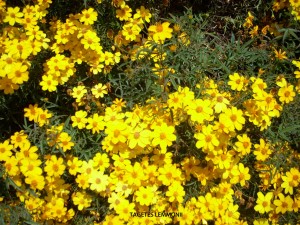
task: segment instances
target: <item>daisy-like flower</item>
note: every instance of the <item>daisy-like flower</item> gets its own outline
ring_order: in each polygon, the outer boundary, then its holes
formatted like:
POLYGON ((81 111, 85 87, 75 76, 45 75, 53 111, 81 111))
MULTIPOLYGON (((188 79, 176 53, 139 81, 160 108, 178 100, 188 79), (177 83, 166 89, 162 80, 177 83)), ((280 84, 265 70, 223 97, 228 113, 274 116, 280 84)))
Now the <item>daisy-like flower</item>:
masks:
POLYGON ((180 203, 184 202, 183 201, 183 198, 185 194, 184 188, 182 186, 179 182, 175 182, 170 186, 169 187, 167 193, 166 191, 166 196, 170 197, 169 198, 170 203, 171 202, 178 201, 180 203))
POLYGON ((41 109, 39 108, 37 104, 33 105, 30 104, 28 107, 29 108, 24 108, 24 112, 25 112, 24 116, 28 118, 30 122, 31 121, 36 121, 41 109))
POLYGON ((166 39, 170 39, 172 37, 172 33, 173 29, 169 27, 170 23, 169 22, 165 22, 163 23, 158 23, 155 25, 151 25, 148 30, 152 36, 153 40, 158 43, 163 43, 166 39))
POLYGON ((245 125, 245 119, 243 116, 243 112, 235 107, 230 108, 232 109, 229 108, 224 111, 225 112, 221 114, 219 118, 220 122, 224 123, 229 130, 232 131, 237 130, 241 130, 243 126, 244 123, 245 125))
POLYGON ((88 8, 90 9, 84 9, 82 12, 82 14, 79 20, 81 22, 85 24, 86 25, 90 25, 94 24, 94 23, 97 19, 98 14, 97 13, 93 8, 88 8))
POLYGON ((108 179, 109 177, 102 172, 95 170, 94 170, 89 177, 90 189, 95 191, 100 192, 105 190, 109 182, 108 179))
POLYGON ((129 6, 125 5, 124 6, 117 10, 116 11, 116 17, 121 21, 127 21, 131 18, 132 14, 131 15, 132 10, 129 6))
POLYGON ((153 133, 153 138, 152 142, 153 146, 157 146, 158 145, 160 146, 163 153, 166 153, 167 149, 167 146, 171 146, 172 144, 172 142, 176 140, 176 136, 174 134, 175 128, 172 126, 168 126, 168 125, 164 123, 160 126, 155 126, 153 133))
POLYGON ((238 140, 235 144, 235 149, 236 151, 241 153, 243 155, 249 154, 250 153, 251 145, 251 141, 249 137, 248 138, 247 134, 243 134, 243 136, 239 135, 237 136, 238 140))
POLYGON ((64 164, 63 158, 59 157, 58 159, 56 156, 57 155, 52 155, 50 159, 46 161, 46 165, 44 169, 48 176, 58 177, 62 175, 63 174, 66 167, 64 164))
POLYGON ((281 50, 280 48, 278 51, 275 49, 274 50, 275 57, 279 60, 282 60, 287 59, 286 52, 281 50))
POLYGON ((83 97, 87 92, 87 90, 84 85, 80 85, 78 86, 73 88, 72 97, 76 99, 76 102, 80 102, 83 97))
POLYGON ((242 91, 240 90, 244 89, 245 85, 247 82, 246 78, 243 76, 241 76, 237 73, 236 73, 229 75, 229 77, 230 81, 228 83, 231 87, 232 90, 242 91))
POLYGON ((76 193, 72 195, 72 199, 75 205, 77 205, 77 206, 80 211, 84 209, 85 208, 89 207, 91 205, 92 199, 86 192, 76 192, 76 193))
POLYGON ((87 122, 87 112, 82 110, 78 110, 80 111, 76 111, 75 115, 70 117, 72 118, 71 119, 73 123, 72 124, 73 127, 78 127, 78 129, 82 129, 86 127, 85 126, 87 122))
POLYGON ((201 132, 194 135, 197 140, 196 147, 199 148, 204 148, 204 150, 214 150, 219 144, 219 142, 216 135, 213 131, 213 127, 210 125, 203 127, 201 132))
POLYGON ((142 205, 146 205, 148 206, 153 202, 155 195, 155 193, 152 187, 144 187, 142 186, 135 192, 136 198, 137 196, 136 201, 138 202, 142 205))
POLYGON ((4 22, 8 22, 10 26, 12 26, 16 23, 21 23, 22 21, 23 14, 24 13, 20 12, 20 8, 18 7, 13 7, 15 8, 9 7, 7 9, 6 15, 3 21, 4 22))
POLYGON ((47 89, 50 92, 52 92, 56 90, 57 89, 58 81, 53 78, 53 76, 49 75, 43 75, 42 77, 42 81, 40 83, 41 87, 42 85, 42 90, 46 91, 47 89))
POLYGON ((271 192, 269 192, 265 195, 264 196, 262 192, 258 192, 258 197, 256 202, 256 206, 254 207, 255 211, 257 211, 261 214, 267 213, 268 212, 272 210, 272 207, 271 200, 273 197, 273 193, 271 192))
POLYGON ((92 93, 95 97, 96 98, 102 98, 104 95, 108 93, 107 90, 107 86, 100 83, 96 85, 91 89, 92 93))
POLYGON ((15 63, 15 65, 11 72, 9 73, 8 74, 8 78, 12 80, 13 83, 17 84, 21 84, 25 82, 26 81, 28 81, 29 77, 28 66, 21 63, 15 63))
POLYGON ((140 18, 144 20, 149 23, 150 21, 150 17, 151 19, 152 15, 148 9, 147 10, 144 6, 140 6, 142 7, 136 10, 136 15, 135 13, 133 18, 136 19, 140 18))
POLYGON ((285 213, 288 211, 292 211, 292 206, 293 202, 292 198, 288 195, 289 196, 285 196, 281 193, 278 195, 279 199, 274 200, 274 204, 276 207, 276 212, 277 214, 280 213, 284 214, 285 213))
POLYGON ((296 94, 294 91, 294 86, 292 85, 286 85, 288 86, 281 87, 278 92, 279 100, 283 103, 288 103, 294 100, 294 98, 296 94))

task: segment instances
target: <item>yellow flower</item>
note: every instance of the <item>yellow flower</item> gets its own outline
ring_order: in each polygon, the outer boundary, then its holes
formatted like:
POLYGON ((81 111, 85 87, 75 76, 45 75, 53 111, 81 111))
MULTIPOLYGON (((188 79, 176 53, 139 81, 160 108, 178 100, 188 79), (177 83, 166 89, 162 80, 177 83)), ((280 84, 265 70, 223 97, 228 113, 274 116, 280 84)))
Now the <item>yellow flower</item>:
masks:
POLYGON ((262 139, 260 139, 260 144, 255 144, 254 146, 255 148, 254 152, 253 152, 256 157, 257 160, 260 161, 264 161, 269 158, 269 157, 272 152, 268 143, 267 145, 266 142, 262 139))
POLYGON ((191 43, 190 40, 189 36, 186 34, 188 33, 182 32, 178 37, 179 42, 186 46, 187 46, 191 43))
POLYGON ((78 127, 78 129, 82 129, 86 127, 85 126, 87 122, 87 117, 86 119, 87 113, 88 112, 81 110, 77 111, 76 111, 74 116, 71 116, 72 123, 72 127, 78 127))
POLYGON ((212 220, 213 216, 212 212, 216 211, 215 210, 215 203, 216 205, 215 197, 212 197, 212 194, 209 192, 204 195, 206 196, 199 195, 196 203, 196 207, 199 208, 200 212, 203 214, 205 219, 208 220, 212 220))
MULTIPOLYGON (((104 128, 105 124, 103 120, 105 118, 102 116, 100 116, 96 113, 94 113, 92 117, 87 118, 87 120, 88 126, 87 124, 86 129, 91 130, 92 130, 93 135, 94 133, 98 133, 103 130, 104 130, 104 128)), ((83 121, 85 121, 84 118, 83 119, 82 117, 83 121)))
POLYGON ((165 22, 161 23, 160 22, 155 25, 151 25, 148 29, 149 32, 155 42, 159 43, 163 43, 166 39, 170 39, 172 37, 172 33, 173 29, 169 27, 170 23, 169 22, 165 22))
MULTIPOLYGON (((253 95, 255 100, 255 104, 261 109, 269 112, 274 109, 276 104, 277 104, 276 100, 273 95, 272 93, 268 93, 264 91, 260 91, 253 95)), ((253 106, 252 110, 254 108, 253 106)))
POLYGON ((277 214, 280 213, 284 214, 285 213, 288 211, 292 211, 292 207, 293 201, 291 197, 289 196, 285 196, 281 193, 278 195, 279 199, 274 200, 274 204, 276 207, 276 212, 277 214))
POLYGON ((19 161, 15 156, 11 156, 9 159, 8 158, 4 164, 4 168, 5 168, 7 173, 11 176, 15 176, 19 174, 20 173, 19 164, 18 166, 19 162, 19 161))
POLYGON ((214 99, 214 109, 216 113, 220 113, 224 111, 230 103, 227 97, 223 94, 217 94, 214 99))
POLYGON ((65 217, 67 212, 67 208, 63 205, 65 205, 64 199, 62 198, 52 198, 51 202, 48 203, 46 207, 48 208, 50 212, 47 213, 50 213, 51 217, 57 219, 61 219, 65 217))
POLYGON ((18 62, 16 63, 15 63, 13 68, 11 72, 9 73, 8 73, 7 77, 12 80, 13 83, 18 84, 22 84, 27 81, 28 81, 29 77, 28 66, 18 62))
POLYGON ((135 41, 139 35, 139 34, 141 30, 139 26, 131 24, 132 23, 129 23, 123 26, 122 34, 128 42, 129 41, 135 41))
POLYGON ((26 113, 23 115, 29 119, 29 121, 37 121, 37 118, 39 114, 40 110, 40 109, 37 104, 33 105, 30 104, 28 108, 24 108, 24 112, 26 113))
POLYGON ((274 48, 274 53, 276 58, 280 60, 282 60, 287 59, 286 52, 281 50, 280 48, 278 51, 275 49, 274 48))
POLYGON ((25 183, 30 185, 30 189, 31 188, 34 190, 38 189, 39 190, 43 190, 45 186, 45 181, 44 176, 40 175, 33 174, 29 176, 25 179, 25 183))
POLYGON ((167 149, 167 146, 171 146, 173 141, 177 140, 176 139, 176 137, 174 134, 175 128, 172 126, 168 126, 167 124, 163 123, 160 126, 158 125, 155 126, 152 134, 153 138, 152 143, 153 146, 160 146, 162 153, 166 153, 167 149))
POLYGON ((227 200, 220 198, 221 199, 217 198, 216 197, 214 204, 214 216, 217 218, 222 216, 222 218, 224 214, 225 216, 225 212, 228 207, 229 203, 228 200, 227 200))
POLYGON ((253 38, 258 35, 258 26, 256 25, 249 33, 251 36, 253 38))
POLYGON ((7 140, 3 142, 0 142, 0 153, 1 157, 0 161, 7 161, 10 157, 12 155, 12 151, 11 151, 13 148, 12 144, 11 146, 8 140, 7 140))
POLYGON ((120 8, 121 9, 116 10, 116 17, 121 21, 128 21, 129 19, 130 17, 131 19, 132 13, 131 15, 132 9, 127 5, 125 5, 120 8))
POLYGON ((77 192, 72 195, 72 199, 74 204, 77 205, 78 209, 78 210, 82 211, 85 208, 89 207, 91 205, 92 199, 90 195, 89 195, 85 192, 77 192))
POLYGON ((89 30, 85 33, 84 33, 83 37, 80 41, 81 45, 82 43, 84 48, 85 49, 89 50, 87 49, 96 50, 99 46, 100 39, 97 35, 96 32, 89 30))
POLYGON ((289 193, 290 194, 292 195, 293 193, 293 188, 298 186, 300 182, 300 174, 299 170, 295 168, 291 168, 291 170, 287 172, 285 176, 282 176, 283 184, 282 182, 281 187, 285 189, 285 194, 289 193))
POLYGON ((252 82, 253 80, 253 83, 251 87, 254 93, 259 93, 263 91, 267 88, 267 84, 265 83, 263 79, 259 78, 252 77, 250 78, 252 82))
POLYGON ((112 107, 115 107, 117 111, 121 111, 122 109, 122 108, 126 107, 126 101, 123 100, 125 99, 120 98, 122 99, 116 98, 113 102, 114 106, 113 104, 112 107))
POLYGON ((211 116, 213 113, 213 111, 211 105, 211 101, 207 100, 197 99, 188 106, 187 114, 190 115, 191 115, 191 120, 198 123, 202 124, 205 120, 209 121, 211 120, 211 116))
POLYGON ((69 133, 63 132, 59 134, 57 138, 57 144, 59 144, 55 147, 60 148, 58 147, 62 148, 62 149, 65 153, 67 150, 71 150, 71 149, 74 145, 75 144, 71 141, 72 137, 67 134, 69 133))
POLYGON ((42 207, 44 200, 40 198, 36 197, 32 197, 34 196, 30 197, 28 198, 30 199, 25 200, 25 205, 26 209, 28 209, 31 213, 35 213, 39 212, 37 211, 42 209, 42 207))
POLYGON ((15 132, 10 138, 11 138, 11 144, 15 145, 14 146, 14 148, 21 147, 27 142, 28 142, 28 135, 24 133, 24 130, 23 130, 19 132, 15 132))
POLYGON ((136 202, 138 202, 142 205, 144 205, 148 206, 154 203, 155 201, 155 187, 146 187, 141 186, 135 193, 136 197, 136 202))
POLYGON ((210 125, 203 127, 201 132, 194 135, 197 140, 196 147, 199 148, 203 148, 204 150, 208 150, 213 151, 219 144, 219 142, 216 135, 213 131, 213 127, 210 125))
POLYGON ((106 85, 102 85, 100 82, 99 84, 97 84, 91 89, 92 93, 95 97, 96 98, 103 98, 105 94, 109 93, 107 91, 107 87, 106 85))
POLYGON ((135 19, 136 19, 140 18, 149 23, 150 21, 150 17, 151 19, 152 15, 148 9, 147 9, 143 6, 140 7, 140 8, 136 10, 136 12, 133 17, 135 19))
POLYGON ((168 164, 168 165, 172 163, 172 159, 173 155, 171 152, 163 153, 157 149, 154 150, 154 154, 151 158, 151 162, 152 160, 155 164, 156 165, 160 167, 166 165, 164 164, 168 164))
POLYGON ((281 87, 278 92, 279 100, 283 103, 288 103, 294 100, 294 98, 296 95, 296 93, 294 91, 294 86, 292 85, 286 85, 288 86, 281 87))
POLYGON ((271 201, 273 197, 273 193, 271 192, 269 192, 265 195, 264 196, 262 192, 258 192, 257 195, 256 206, 254 207, 255 211, 257 211, 261 214, 267 213, 271 211, 272 210, 272 206, 271 201))
POLYGON ((88 181, 90 184, 90 189, 95 191, 100 192, 104 191, 109 183, 108 179, 109 179, 108 175, 107 175, 100 171, 94 170, 90 175, 88 181))
POLYGON ((128 203, 130 202, 126 199, 120 203, 115 209, 116 213, 119 215, 120 219, 123 219, 123 221, 128 221, 128 220, 133 217, 131 217, 131 213, 135 212, 135 208, 134 210, 135 204, 133 203, 128 203))
POLYGON ((300 61, 294 60, 292 62, 299 70, 300 68, 300 61))
POLYGON ((37 116, 36 121, 40 127, 44 126, 44 125, 49 123, 49 119, 52 117, 52 113, 51 113, 46 109, 47 110, 40 109, 37 116))
POLYGON ((224 123, 224 124, 230 131, 234 131, 234 129, 239 130, 241 130, 243 126, 244 123, 245 125, 245 119, 243 116, 243 112, 235 107, 230 108, 232 109, 227 109, 221 114, 219 118, 220 122, 224 123))
POLYGON ((46 91, 47 89, 50 92, 56 91, 58 83, 58 81, 54 79, 54 77, 50 75, 43 75, 42 77, 42 81, 40 82, 40 86, 42 86, 42 90, 46 91))
POLYGON ((238 73, 234 73, 234 74, 229 75, 229 79, 230 81, 228 83, 231 87, 232 90, 235 90, 240 91, 245 88, 246 80, 244 76, 240 76, 238 73))
POLYGON ((165 195, 169 197, 169 201, 172 202, 177 201, 175 202, 181 203, 183 202, 183 198, 185 194, 184 188, 183 188, 181 184, 177 181, 178 182, 173 182, 168 188, 168 190, 165 195))
POLYGON ((87 91, 84 85, 80 85, 78 86, 73 88, 72 93, 72 97, 76 99, 76 102, 81 102, 81 100, 83 97, 87 92, 87 91))
POLYGON ((97 13, 93 8, 88 8, 90 9, 85 9, 83 10, 81 15, 79 19, 79 21, 85 24, 86 25, 90 25, 94 24, 94 23, 97 19, 98 14, 97 13))
POLYGON ((68 170, 71 175, 76 175, 80 170, 80 168, 83 163, 82 161, 77 158, 79 157, 73 157, 67 161, 68 170))
POLYGON ((218 165, 220 169, 229 169, 231 167, 232 157, 233 157, 232 155, 232 151, 227 151, 225 150, 220 153, 218 153, 218 155, 212 159, 214 163, 214 164, 218 165))
POLYGON ((258 219, 253 221, 253 225, 269 225, 269 223, 268 219, 266 219, 260 218, 262 219, 258 219))
POLYGON ((0 80, 0 90, 4 90, 4 93, 7 94, 13 94, 15 90, 17 90, 19 87, 20 86, 12 82, 12 80, 6 77, 5 77, 1 79, 0 80))
MULTIPOLYGON (((114 209, 123 201, 124 201, 125 198, 124 197, 120 192, 112 192, 112 193, 108 198, 109 207, 110 209, 114 209)), ((127 189, 127 186, 126 187, 127 189)))
POLYGON ((233 184, 240 183, 240 184, 242 187, 246 185, 246 181, 250 180, 249 168, 244 166, 242 163, 238 163, 240 164, 234 166, 231 172, 231 173, 233 176, 231 180, 229 181, 233 184))
POLYGON ((200 166, 199 168, 200 161, 193 156, 188 158, 186 156, 182 162, 181 161, 182 168, 186 176, 186 180, 190 180, 191 178, 190 174, 196 175, 199 170, 200 166))
POLYGON ((45 164, 45 168, 44 169, 48 176, 58 177, 60 176, 64 173, 65 167, 63 158, 59 157, 58 159, 56 156, 57 155, 51 155, 50 159, 47 160, 45 164))
POLYGON ((93 166, 94 168, 103 172, 110 166, 109 159, 107 155, 107 154, 96 153, 96 154, 93 158, 93 163, 94 161, 93 166))
POLYGON ((262 34, 266 36, 268 31, 270 28, 270 27, 271 26, 267 25, 263 27, 261 31, 262 34))
POLYGON ((149 144, 150 144, 150 140, 151 134, 150 130, 148 130, 142 127, 142 126, 138 126, 131 130, 131 131, 128 137, 128 146, 132 149, 136 147, 137 146, 144 148, 149 144))
POLYGON ((136 162, 134 165, 135 166, 129 165, 126 167, 126 171, 124 176, 124 180, 126 180, 129 185, 133 185, 137 187, 141 186, 141 182, 146 179, 145 178, 144 174, 143 169, 140 164, 136 162))
POLYGON ((245 18, 245 23, 243 25, 244 27, 249 28, 253 26, 253 22, 252 24, 254 17, 251 13, 252 12, 248 12, 248 15, 246 19, 245 18))
POLYGON ((36 176, 42 175, 43 170, 39 167, 41 164, 42 163, 41 160, 34 160, 29 158, 25 158, 20 161, 22 161, 21 164, 20 169, 23 174, 25 177, 29 177, 33 175, 38 175, 36 176))
POLYGON ((105 132, 107 135, 106 139, 110 140, 113 144, 115 144, 120 143, 118 142, 124 143, 127 141, 128 133, 128 126, 123 122, 116 121, 111 123, 110 123, 105 130, 105 132))
POLYGON ((88 179, 88 175, 83 173, 82 174, 78 174, 76 178, 76 180, 75 180, 78 185, 78 187, 82 188, 83 189, 87 189, 89 186, 88 179))
POLYGON ((181 177, 182 174, 180 169, 178 169, 175 165, 171 164, 165 164, 163 167, 159 168, 159 173, 158 180, 162 182, 162 184, 167 185, 165 186, 169 186, 175 181, 180 181, 181 177))
POLYGON ((224 221, 225 219, 226 223, 231 224, 236 224, 241 221, 237 220, 239 219, 240 213, 238 211, 239 208, 238 205, 234 205, 233 203, 230 203, 226 210, 225 216, 224 217, 224 221))
POLYGON ((243 136, 239 135, 237 136, 238 140, 235 144, 235 149, 236 151, 241 153, 241 155, 245 155, 250 153, 251 145, 251 141, 249 137, 248 138, 247 134, 243 134, 243 136))
POLYGON ((8 22, 10 26, 12 26, 16 23, 21 23, 22 21, 23 13, 18 11, 20 11, 20 8, 18 7, 13 7, 15 8, 9 7, 8 6, 5 17, 3 21, 4 22, 8 22))

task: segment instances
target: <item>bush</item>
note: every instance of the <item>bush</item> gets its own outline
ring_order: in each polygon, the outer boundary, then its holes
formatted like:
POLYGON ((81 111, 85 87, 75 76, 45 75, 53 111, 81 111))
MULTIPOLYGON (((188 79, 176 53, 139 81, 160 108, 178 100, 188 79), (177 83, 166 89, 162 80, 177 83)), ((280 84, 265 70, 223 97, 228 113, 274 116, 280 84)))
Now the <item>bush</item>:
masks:
POLYGON ((300 71, 299 50, 299 6, 296 1, 212 1, 208 4, 203 1, 146 1, 142 7, 138 1, 104 1, 98 0, 72 1, 41 0, 4 2, 0 0, 0 67, 2 72, 0 76, 0 130, 0 224, 210 224, 296 224, 299 219, 299 139, 300 135, 299 110, 300 71))

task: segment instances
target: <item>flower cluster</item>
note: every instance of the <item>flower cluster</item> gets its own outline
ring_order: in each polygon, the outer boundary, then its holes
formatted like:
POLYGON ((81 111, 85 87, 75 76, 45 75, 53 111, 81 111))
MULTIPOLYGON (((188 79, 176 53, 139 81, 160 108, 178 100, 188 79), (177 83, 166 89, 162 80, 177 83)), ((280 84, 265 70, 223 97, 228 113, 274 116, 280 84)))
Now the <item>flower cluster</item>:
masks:
MULTIPOLYGON (((2 160, 8 175, 21 188, 28 186, 37 193, 35 197, 18 191, 18 196, 37 221, 54 220, 65 222, 73 217, 76 208, 81 211, 91 206, 94 193, 106 198, 109 204, 110 213, 104 220, 130 222, 130 212, 136 212, 152 210, 163 211, 178 211, 183 213, 183 218, 174 218, 174 222, 189 224, 193 221, 207 221, 212 220, 228 224, 241 224, 239 208, 236 199, 243 200, 243 195, 237 190, 236 185, 243 189, 249 188, 251 178, 255 175, 245 163, 244 159, 252 155, 256 158, 254 166, 258 168, 267 166, 266 162, 277 155, 275 145, 264 138, 255 143, 245 128, 245 124, 250 122, 261 130, 265 129, 270 125, 272 118, 280 115, 282 105, 277 102, 276 98, 285 105, 293 100, 293 90, 287 94, 289 85, 282 78, 279 83, 280 87, 277 97, 265 91, 266 85, 261 78, 247 78, 234 72, 230 77, 228 84, 232 90, 239 92, 253 92, 252 96, 244 102, 246 108, 237 108, 231 104, 236 99, 227 92, 221 91, 213 80, 208 80, 203 84, 208 87, 200 98, 195 98, 195 93, 188 88, 179 87, 178 91, 170 93, 167 102, 151 100, 144 106, 135 106, 133 111, 124 112, 116 103, 107 108, 103 114, 95 113, 88 117, 85 111, 79 110, 71 119, 74 128, 91 130, 92 133, 101 133, 105 134, 100 147, 103 151, 95 154, 93 158, 87 161, 71 155, 53 154, 46 156, 44 166, 37 153, 38 147, 31 144, 25 131, 18 132, 1 144, 2 160), (196 149, 204 154, 204 164, 194 156, 187 156, 177 163, 174 162, 174 145, 182 138, 177 128, 184 123, 190 124, 194 133, 196 149), (192 180, 198 181, 202 187, 211 187, 202 194, 184 201, 187 183, 192 180), (66 203, 72 199, 74 208, 67 208, 66 203), (70 187, 75 184, 79 188, 74 192, 70 187), (68 183, 69 178, 76 183, 68 183)), ((257 174, 261 179, 261 185, 269 191, 265 196, 262 191, 258 193, 255 209, 262 214, 269 213, 271 219, 287 212, 298 212, 300 199, 294 195, 300 181, 300 171, 296 168, 291 166, 289 170, 278 173, 270 180, 266 168, 257 169, 257 174)), ((55 127, 51 125, 47 132, 47 146, 59 148, 65 152, 72 149, 74 145, 69 134, 65 132, 63 126, 55 127)), ((25 116, 42 127, 48 124, 45 120, 52 116, 40 116, 47 113, 37 106, 30 105, 25 111, 25 116)), ((172 218, 165 218, 163 223, 171 222, 172 218)), ((272 172, 275 169, 269 166, 272 172)))
POLYGON ((28 5, 21 10, 19 7, 5 7, 5 2, 0 0, 0 22, 7 24, 9 24, 9 26, 3 28, 2 34, 0 38, 1 43, 0 48, 1 57, 0 58, 0 67, 1 71, 0 80, 0 90, 4 91, 5 94, 11 94, 20 87, 19 86, 28 81, 29 77, 29 71, 32 58, 44 49, 48 48, 49 39, 37 24, 43 21, 47 13, 47 9, 50 5, 50 1, 45 1, 39 0, 37 5, 32 6, 28 5))
POLYGON ((278 11, 285 8, 290 8, 291 14, 294 15, 294 16, 296 20, 300 20, 300 5, 299 1, 295 0, 275 0, 273 4, 273 7, 274 11, 278 11))
MULTIPOLYGON (((43 48, 52 52, 42 65, 43 72, 37 86, 49 96, 61 90, 57 86, 65 87, 68 94, 63 96, 73 100, 73 109, 66 100, 64 107, 70 107, 71 115, 60 114, 46 105, 33 103, 24 108, 25 129, 12 133, 9 138, 0 142, 0 173, 14 188, 15 195, 10 198, 0 196, 0 202, 13 205, 22 204, 30 214, 35 222, 51 224, 65 224, 78 223, 80 216, 94 224, 207 224, 211 222, 215 224, 277 224, 287 217, 292 221, 299 220, 300 199, 299 195, 300 175, 299 167, 300 155, 288 141, 274 141, 276 134, 271 129, 276 126, 286 107, 290 107, 300 96, 300 60, 289 58, 282 49, 272 48, 270 55, 271 61, 281 66, 285 63, 292 67, 289 74, 275 73, 267 68, 257 68, 258 72, 249 73, 243 70, 229 71, 224 79, 206 76, 196 81, 194 87, 188 87, 175 79, 181 68, 170 63, 178 48, 188 48, 192 41, 187 32, 178 25, 167 21, 151 21, 153 14, 143 6, 133 9, 123 0, 115 0, 111 2, 120 30, 110 37, 112 45, 110 51, 101 44, 102 40, 95 25, 100 15, 96 9, 89 6, 77 13, 68 15, 65 20, 52 20, 48 23, 49 31, 42 31, 40 27, 45 21, 52 0, 36 0, 36 5, 25 6, 22 10, 18 7, 6 7, 5 2, 0 0, 0 21, 5 24, 0 41, 0 70, 0 89, 10 95, 28 80, 32 60, 43 48), (149 96, 146 101, 127 107, 120 84, 120 97, 113 97, 108 79, 121 63, 137 65, 146 61, 150 64, 149 70, 158 89, 162 88, 160 97, 149 96), (148 212, 179 212, 182 217, 131 217, 148 212), (256 212, 255 216, 246 218, 244 212, 248 209, 256 212), (79 73, 84 67, 87 72, 86 77, 79 73)), ((254 16, 249 12, 244 25, 252 38, 259 36, 258 25, 254 27, 254 16)), ((263 37, 274 31, 268 24, 260 30, 263 37)), ((294 11, 298 7, 295 1, 290 1, 294 11)), ((93 4, 105 4, 101 0, 93 4)), ((117 83, 117 77, 110 80, 117 83)), ((147 82, 140 85, 150 86, 147 82)))

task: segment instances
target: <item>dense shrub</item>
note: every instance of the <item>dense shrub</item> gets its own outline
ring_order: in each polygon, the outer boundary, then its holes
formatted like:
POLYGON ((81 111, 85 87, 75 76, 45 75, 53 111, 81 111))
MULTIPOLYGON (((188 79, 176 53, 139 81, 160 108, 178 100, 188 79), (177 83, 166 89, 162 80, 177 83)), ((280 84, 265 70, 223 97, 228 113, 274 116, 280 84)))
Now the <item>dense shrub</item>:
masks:
POLYGON ((300 104, 299 18, 300 6, 297 0, 265 1, 161 1, 129 1, 117 0, 109 1, 93 0, 77 1, 40 0, 6 1, 0 0, 0 114, 0 224, 229 224, 297 224, 299 220, 299 170, 300 104))

